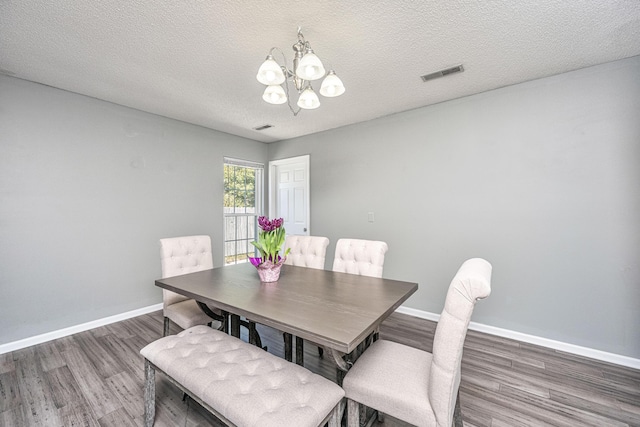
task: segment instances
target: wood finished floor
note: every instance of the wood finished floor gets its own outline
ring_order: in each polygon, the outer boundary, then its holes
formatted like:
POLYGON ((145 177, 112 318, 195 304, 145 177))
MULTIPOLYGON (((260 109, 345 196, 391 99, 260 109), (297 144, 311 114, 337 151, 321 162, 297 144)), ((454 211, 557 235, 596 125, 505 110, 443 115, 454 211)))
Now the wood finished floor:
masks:
MULTIPOLYGON (((511 426, 640 426, 640 371, 575 356, 528 344, 470 331, 466 339, 462 371, 461 400, 465 426, 511 426)), ((143 364, 139 350, 148 343, 160 337, 162 328, 162 312, 156 312, 17 351, 0 355, 0 426, 119 426, 142 426, 143 400, 143 364)), ((156 426, 220 426, 219 422, 196 404, 183 402, 181 393, 158 375, 156 426)), ((430 351, 435 326, 433 322, 395 313, 381 327, 381 337, 430 351)), ((306 367, 333 380, 336 372, 328 360, 319 359, 315 347, 307 346, 305 353, 306 367)), ((282 335, 270 328, 260 327, 262 339, 272 353, 283 356, 282 335)), ((380 427, 397 427, 407 425, 388 417, 380 427)), ((179 331, 172 326, 172 333, 179 331)))

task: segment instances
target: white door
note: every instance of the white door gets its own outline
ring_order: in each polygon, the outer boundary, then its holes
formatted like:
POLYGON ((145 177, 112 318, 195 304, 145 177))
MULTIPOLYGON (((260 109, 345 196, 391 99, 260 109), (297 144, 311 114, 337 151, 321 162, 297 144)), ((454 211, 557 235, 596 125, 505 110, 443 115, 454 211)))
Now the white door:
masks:
POLYGON ((309 155, 269 162, 269 180, 270 184, 269 195, 269 218, 284 218, 284 225, 287 235, 310 235, 310 228, 309 161, 309 155))

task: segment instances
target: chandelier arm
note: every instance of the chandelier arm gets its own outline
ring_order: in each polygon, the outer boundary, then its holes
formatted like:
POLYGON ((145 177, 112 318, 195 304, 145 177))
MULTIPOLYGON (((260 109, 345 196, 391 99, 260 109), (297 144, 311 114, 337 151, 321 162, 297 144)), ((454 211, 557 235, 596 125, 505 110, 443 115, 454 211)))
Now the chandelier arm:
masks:
POLYGON ((272 47, 269 52, 271 52, 268 54, 272 55, 274 51, 278 51, 281 55, 283 60, 284 65, 281 65, 281 68, 283 68, 283 72, 287 78, 288 77, 292 74, 292 71, 288 68, 287 63, 286 57, 284 53, 280 48, 276 47, 272 47))
POLYGON ((285 79, 284 86, 286 92, 287 98, 287 104, 292 113, 293 113, 294 117, 298 115, 302 109, 298 107, 297 111, 293 108, 290 101, 291 99, 289 87, 289 78, 295 78, 294 72, 289 69, 287 65, 286 57, 284 53, 279 47, 273 47, 269 50, 271 55, 274 51, 278 51, 282 56, 284 65, 281 66, 285 75, 285 79))

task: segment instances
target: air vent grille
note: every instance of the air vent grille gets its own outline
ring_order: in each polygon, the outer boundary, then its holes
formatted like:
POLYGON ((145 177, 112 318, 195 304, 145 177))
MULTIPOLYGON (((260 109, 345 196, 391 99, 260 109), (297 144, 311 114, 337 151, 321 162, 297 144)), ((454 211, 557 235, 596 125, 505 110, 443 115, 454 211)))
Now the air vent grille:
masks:
POLYGON ((457 73, 464 71, 464 68, 462 64, 456 66, 441 70, 428 74, 421 76, 422 81, 424 82, 449 75, 457 73))
POLYGON ((253 130, 260 131, 274 127, 273 125, 267 124, 263 124, 265 125, 258 126, 253 128, 253 130))

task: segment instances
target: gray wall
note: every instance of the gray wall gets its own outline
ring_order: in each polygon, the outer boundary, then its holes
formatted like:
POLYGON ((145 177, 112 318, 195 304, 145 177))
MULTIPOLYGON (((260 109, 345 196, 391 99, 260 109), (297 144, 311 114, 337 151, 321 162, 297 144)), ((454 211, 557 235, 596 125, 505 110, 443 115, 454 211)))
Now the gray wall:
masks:
MULTIPOLYGON (((158 238, 191 234, 209 234, 215 242, 222 238, 223 155, 261 162, 266 162, 267 148, 264 144, 130 109, 94 99, 0 75, 0 290, 0 344, 110 316, 161 302, 161 291, 152 284, 160 274, 158 238)), ((214 263, 222 265, 222 244, 214 244, 214 263)))
MULTIPOLYGON (((268 157, 273 160, 304 154, 311 154, 311 232, 331 238, 326 267, 330 268, 336 241, 341 237, 385 240, 390 248, 385 264, 385 277, 419 281, 419 290, 405 305, 432 313, 441 312, 447 285, 462 261, 475 256, 487 258, 494 266, 493 295, 477 306, 473 320, 484 324, 640 359, 640 57, 633 58, 522 84, 292 140, 270 144, 268 157), (375 223, 367 222, 367 212, 375 212, 375 223)), ((309 120, 313 112, 303 112, 297 120, 309 120)))
MULTIPOLYGON (((267 145, 1 75, 0 80, 0 344, 159 303, 161 293, 151 285, 159 273, 157 241, 161 237, 200 233, 210 234, 214 240, 222 237, 222 156, 260 161, 311 153, 312 233, 331 238, 327 263, 329 269, 337 238, 350 237, 386 240, 390 246, 384 276, 419 281, 420 289, 407 306, 434 313, 440 312, 450 277, 464 259, 482 255, 494 264, 493 295, 478 306, 473 318, 477 322, 640 359, 640 80, 639 56, 301 138, 267 145), (367 223, 367 212, 375 212, 375 223, 367 223)), ((222 245, 214 245, 214 263, 222 265, 222 245)))

